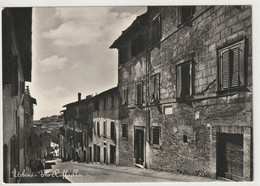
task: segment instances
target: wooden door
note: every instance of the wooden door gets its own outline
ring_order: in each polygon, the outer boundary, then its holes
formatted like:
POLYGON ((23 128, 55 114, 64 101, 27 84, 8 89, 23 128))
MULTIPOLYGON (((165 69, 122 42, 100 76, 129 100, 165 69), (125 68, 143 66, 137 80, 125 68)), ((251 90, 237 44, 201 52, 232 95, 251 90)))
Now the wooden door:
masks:
POLYGON ((135 163, 142 165, 143 165, 144 161, 144 130, 138 129, 136 129, 135 132, 135 149, 136 161, 135 163))
POLYGON ((225 177, 232 180, 238 181, 242 181, 243 179, 243 153, 244 155, 243 148, 243 135, 241 134, 231 134, 219 133, 218 136, 218 149, 217 168, 217 172, 218 176, 223 177, 225 177))

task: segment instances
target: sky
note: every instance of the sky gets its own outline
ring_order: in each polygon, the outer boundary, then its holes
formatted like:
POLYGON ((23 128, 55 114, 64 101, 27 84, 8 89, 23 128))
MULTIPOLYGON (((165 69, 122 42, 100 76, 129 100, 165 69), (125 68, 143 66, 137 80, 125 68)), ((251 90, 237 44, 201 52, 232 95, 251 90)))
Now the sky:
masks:
POLYGON ((34 119, 37 120, 43 117, 60 114, 63 105, 76 101, 78 92, 81 92, 83 100, 88 95, 99 93, 111 88, 117 86, 117 70, 118 54, 116 49, 108 49, 111 45, 134 20, 137 16, 146 12, 147 7, 54 7, 48 8, 33 8, 32 37, 32 82, 26 84, 29 85, 31 96, 37 99, 37 104, 34 108, 34 119))

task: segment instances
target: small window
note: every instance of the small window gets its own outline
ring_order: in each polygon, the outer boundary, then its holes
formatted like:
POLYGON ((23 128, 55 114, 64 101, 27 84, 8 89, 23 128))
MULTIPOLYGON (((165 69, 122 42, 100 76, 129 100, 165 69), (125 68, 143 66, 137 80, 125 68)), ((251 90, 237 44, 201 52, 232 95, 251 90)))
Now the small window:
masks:
POLYGON ((103 125, 103 136, 106 137, 106 130, 107 132, 106 122, 104 120, 103 125))
POLYGON ((152 40, 153 44, 155 44, 159 42, 161 38, 161 16, 159 15, 157 16, 153 19, 152 28, 152 40))
POLYGON ((143 35, 139 34, 133 38, 132 37, 131 45, 132 43, 131 52, 132 56, 134 56, 141 52, 143 52, 145 48, 145 39, 143 35))
POLYGON ((160 127, 153 127, 153 144, 156 145, 160 145, 160 127))
POLYGON ((219 90, 227 90, 242 87, 245 85, 245 76, 244 51, 245 43, 244 45, 245 40, 242 41, 234 44, 224 48, 218 51, 219 72, 219 90))
POLYGON ((97 122, 97 135, 100 136, 100 124, 101 123, 97 122))
POLYGON ((125 140, 129 139, 128 138, 128 128, 127 124, 122 124, 122 138, 125 140))
POLYGON ((111 107, 114 108, 114 95, 111 95, 111 107))
POLYGON ((178 25, 182 25, 192 19, 193 15, 195 12, 195 6, 180 6, 182 7, 178 7, 178 25))
POLYGON ((128 56, 127 48, 125 47, 120 49, 119 50, 119 63, 122 64, 126 63, 128 59, 127 55, 128 56))
POLYGON ((97 99, 95 102, 95 110, 98 111, 99 109, 99 101, 97 99))
POLYGON ((115 141, 116 137, 116 133, 115 124, 114 122, 111 122, 111 139, 115 141))
POLYGON ((191 61, 182 64, 178 66, 177 67, 177 91, 176 97, 179 98, 184 98, 192 95, 192 74, 193 72, 192 67, 192 63, 191 61))
POLYGON ((135 90, 136 96, 136 104, 138 105, 142 105, 143 101, 143 91, 142 87, 143 89, 142 82, 138 82, 140 83, 136 83, 136 92, 135 90))
POLYGON ((188 142, 187 135, 183 135, 183 142, 186 143, 188 142))
POLYGON ((157 75, 152 76, 151 81, 150 91, 151 95, 151 102, 159 101, 160 97, 160 74, 155 74, 157 75))
POLYGON ((128 90, 126 86, 124 89, 123 87, 122 94, 123 94, 122 97, 122 105, 127 105, 128 103, 128 90))
POLYGON ((107 103, 106 98, 104 98, 103 102, 104 100, 104 109, 106 109, 106 101, 107 103))

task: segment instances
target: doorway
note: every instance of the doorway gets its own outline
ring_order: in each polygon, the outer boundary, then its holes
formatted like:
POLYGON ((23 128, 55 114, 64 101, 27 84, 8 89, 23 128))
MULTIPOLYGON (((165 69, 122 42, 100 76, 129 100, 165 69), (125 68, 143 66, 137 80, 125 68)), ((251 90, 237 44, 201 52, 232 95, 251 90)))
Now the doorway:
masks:
POLYGON ((110 164, 115 164, 116 160, 116 150, 115 146, 111 145, 110 146, 110 164))
POLYGON ((244 152, 243 151, 243 135, 241 134, 217 133, 218 140, 217 153, 217 176, 220 177, 224 177, 233 180, 238 181, 242 181, 243 179, 243 156, 244 152))
POLYGON ((135 159, 135 163, 137 164, 144 165, 144 130, 142 129, 135 129, 135 134, 134 145, 135 159))

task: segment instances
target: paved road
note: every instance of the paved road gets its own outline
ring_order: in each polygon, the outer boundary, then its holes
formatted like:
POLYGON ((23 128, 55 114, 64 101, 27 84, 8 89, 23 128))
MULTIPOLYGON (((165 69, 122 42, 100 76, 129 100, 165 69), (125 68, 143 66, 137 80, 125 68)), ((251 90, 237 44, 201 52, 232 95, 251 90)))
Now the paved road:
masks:
POLYGON ((74 162, 61 162, 58 160, 56 160, 51 169, 44 171, 47 173, 52 174, 53 172, 62 176, 72 183, 95 182, 213 182, 218 180, 215 180, 202 177, 184 175, 180 174, 175 174, 167 172, 160 172, 152 170, 143 169, 131 167, 125 167, 108 165, 94 164, 90 164, 74 162))

